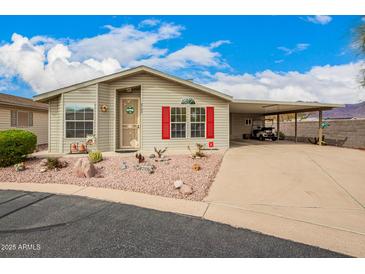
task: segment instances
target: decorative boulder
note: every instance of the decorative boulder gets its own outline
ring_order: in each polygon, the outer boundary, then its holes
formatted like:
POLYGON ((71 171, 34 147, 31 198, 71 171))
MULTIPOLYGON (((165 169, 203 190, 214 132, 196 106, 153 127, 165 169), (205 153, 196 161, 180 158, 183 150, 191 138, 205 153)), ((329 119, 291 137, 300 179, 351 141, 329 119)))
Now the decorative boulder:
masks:
POLYGON ((149 174, 153 174, 155 172, 156 168, 156 166, 152 164, 148 163, 141 163, 143 164, 138 164, 134 166, 136 170, 141 171, 145 171, 149 173, 149 174))
POLYGON ((66 168, 68 166, 68 162, 64 160, 60 160, 59 163, 59 168, 66 168))
POLYGON ((39 171, 41 173, 43 173, 47 171, 49 169, 45 166, 43 167, 41 167, 39 171))
POLYGON ((126 162, 124 161, 123 161, 120 167, 121 170, 126 170, 128 167, 126 162))
POLYGON ((42 159, 40 162, 40 166, 44 167, 48 165, 48 160, 46 159, 42 159))
POLYGON ((180 187, 180 189, 179 190, 181 194, 185 195, 189 195, 193 193, 193 190, 191 186, 184 184, 180 187))
POLYGON ((150 154, 149 157, 151 159, 155 158, 156 157, 155 154, 150 154))
POLYGON ((26 169, 24 162, 22 162, 14 165, 16 172, 23 171, 26 169))
POLYGON ((194 163, 192 167, 192 168, 194 171, 198 171, 201 170, 201 166, 197 163, 194 163))
POLYGON ((183 181, 182 180, 178 180, 174 182, 174 185, 175 189, 178 189, 182 187, 183 185, 183 181))
POLYGON ((96 171, 95 167, 92 163, 91 164, 87 158, 81 158, 77 160, 74 166, 73 171, 76 176, 82 178, 90 178, 95 176, 96 175, 96 171))

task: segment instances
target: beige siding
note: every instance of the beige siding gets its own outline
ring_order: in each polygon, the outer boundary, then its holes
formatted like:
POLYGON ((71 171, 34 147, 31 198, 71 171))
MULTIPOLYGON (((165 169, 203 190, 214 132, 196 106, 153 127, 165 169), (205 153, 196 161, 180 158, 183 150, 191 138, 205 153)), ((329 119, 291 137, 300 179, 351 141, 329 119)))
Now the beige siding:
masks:
POLYGON ((243 134, 251 134, 252 129, 253 127, 258 125, 263 126, 264 124, 264 116, 254 114, 234 113, 230 113, 230 127, 231 125, 230 132, 230 139, 241 139, 243 138, 243 134), (252 125, 246 125, 245 122, 246 119, 252 119, 252 125))
POLYGON ((48 113, 45 111, 38 111, 27 109, 19 108, 15 108, 0 106, 0 130, 14 129, 14 127, 11 127, 11 110, 20 110, 33 112, 33 127, 23 127, 18 129, 28 130, 32 132, 37 135, 37 144, 48 144, 48 113))
POLYGON ((215 136, 214 140, 216 148, 228 148, 229 144, 229 104, 224 100, 212 95, 176 83, 162 78, 145 73, 141 73, 136 75, 125 78, 118 81, 109 82, 110 90, 113 93, 116 89, 140 85, 142 86, 141 99, 141 135, 142 151, 152 153, 154 146, 161 147, 167 146, 172 150, 186 150, 188 145, 193 145, 198 142, 206 144, 211 141, 204 138, 194 138, 162 140, 161 135, 161 109, 163 105, 172 106, 180 106, 181 99, 184 97, 194 97, 197 106, 215 106, 215 136))
POLYGON ((49 103, 50 114, 49 121, 49 127, 50 135, 48 148, 49 152, 53 152, 55 153, 62 152, 62 126, 61 128, 62 122, 62 110, 61 97, 63 96, 59 96, 55 98, 50 100, 49 103))
POLYGON ((70 144, 80 142, 85 142, 85 138, 65 138, 65 131, 64 127, 65 127, 64 109, 66 104, 73 103, 85 103, 94 105, 94 134, 96 134, 96 124, 97 92, 97 85, 92 85, 90 86, 69 92, 63 94, 63 104, 61 97, 61 102, 62 106, 61 109, 60 114, 62 118, 62 122, 60 126, 62 134, 61 137, 63 140, 63 152, 68 153, 70 149, 70 144))
POLYGON ((98 86, 98 110, 97 133, 96 131, 97 139, 97 146, 99 150, 104 151, 113 151, 113 132, 114 124, 113 120, 114 116, 113 117, 114 109, 114 93, 109 89, 109 85, 101 83, 98 86), (101 112, 100 107, 105 104, 108 108, 108 112, 101 112))
POLYGON ((51 136, 55 142, 52 146, 56 149, 58 144, 62 144, 63 152, 68 153, 70 143, 85 141, 78 139, 65 139, 63 110, 66 103, 95 103, 95 114, 98 119, 94 123, 94 129, 97 139, 97 148, 103 151, 112 151, 120 147, 117 140, 119 139, 119 105, 120 93, 115 90, 135 86, 141 86, 141 94, 129 94, 126 96, 136 96, 141 98, 141 132, 140 137, 141 149, 146 153, 152 152, 154 147, 163 147, 167 146, 171 150, 187 150, 187 145, 193 145, 198 142, 207 145, 209 140, 203 138, 162 140, 161 135, 161 107, 164 105, 179 106, 183 97, 194 97, 197 105, 196 106, 215 106, 215 136, 214 140, 216 148, 223 149, 228 148, 229 144, 229 103, 222 99, 188 87, 145 73, 140 73, 135 75, 120 79, 98 84, 63 94, 63 103, 61 96, 57 101, 61 106, 57 105, 52 108, 53 116, 55 121, 51 130, 55 131, 51 136), (103 103, 108 106, 108 112, 101 112, 100 107, 103 103), (56 119, 62 119, 61 123, 56 119), (57 131, 56 127, 61 131, 57 131), (56 135, 60 132, 59 136, 56 135))

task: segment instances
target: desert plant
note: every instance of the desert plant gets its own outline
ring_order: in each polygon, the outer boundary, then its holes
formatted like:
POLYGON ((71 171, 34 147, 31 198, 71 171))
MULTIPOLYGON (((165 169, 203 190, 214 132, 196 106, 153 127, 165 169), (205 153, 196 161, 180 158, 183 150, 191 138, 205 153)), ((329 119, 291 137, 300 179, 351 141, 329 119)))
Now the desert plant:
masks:
MULTIPOLYGON (((357 48, 360 53, 360 54, 365 55, 365 22, 364 18, 365 18, 364 16, 363 19, 361 23, 357 28, 355 31, 355 36, 354 47, 357 48)), ((362 65, 362 67, 360 71, 360 82, 363 88, 364 86, 365 88, 365 69, 362 65)))
POLYGON ((137 160, 138 158, 138 163, 143 163, 145 161, 145 157, 140 153, 137 153, 136 156, 137 160))
POLYGON ((16 164, 21 162, 25 159, 28 154, 33 153, 36 147, 37 142, 37 138, 35 134, 31 132, 23 130, 19 130, 11 129, 13 130, 0 131, 0 167, 4 167, 16 164))
POLYGON ((89 152, 88 157, 90 161, 90 162, 95 163, 97 163, 103 160, 102 152, 97 150, 95 151, 93 151, 89 152))
POLYGON ((202 150, 204 147, 204 145, 202 144, 196 143, 196 150, 194 151, 191 150, 190 146, 188 146, 188 149, 192 155, 192 158, 197 158, 197 157, 201 158, 206 156, 202 151, 202 150))
POLYGON ((57 168, 59 168, 61 165, 59 159, 55 157, 48 157, 47 160, 47 168, 50 170, 57 168))
POLYGON ((158 158, 161 158, 164 152, 165 153, 167 149, 167 147, 163 148, 165 149, 157 149, 155 146, 154 149, 158 156, 158 158))
POLYGON ((286 136, 285 135, 282 131, 279 131, 279 136, 278 136, 280 140, 284 140, 286 136))

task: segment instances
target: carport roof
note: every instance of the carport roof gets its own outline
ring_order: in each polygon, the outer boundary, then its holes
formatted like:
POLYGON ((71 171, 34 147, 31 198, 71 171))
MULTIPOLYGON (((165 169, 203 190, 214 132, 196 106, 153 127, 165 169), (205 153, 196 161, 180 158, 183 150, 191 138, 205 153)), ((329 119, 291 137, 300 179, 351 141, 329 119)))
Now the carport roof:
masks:
POLYGON ((299 102, 272 101, 260 100, 250 100, 234 99, 230 104, 230 112, 235 113, 241 113, 260 114, 269 115, 290 113, 301 112, 308 112, 322 110, 329 110, 334 108, 345 107, 341 104, 330 104, 314 102, 299 102))

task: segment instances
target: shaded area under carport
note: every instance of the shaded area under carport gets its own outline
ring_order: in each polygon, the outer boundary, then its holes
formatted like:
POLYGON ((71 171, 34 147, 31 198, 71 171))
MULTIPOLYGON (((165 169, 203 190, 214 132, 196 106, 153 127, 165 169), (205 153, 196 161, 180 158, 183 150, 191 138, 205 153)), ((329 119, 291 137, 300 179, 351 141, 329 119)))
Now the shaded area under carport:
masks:
MULTIPOLYGON (((298 113, 318 111, 318 144, 322 146, 323 130, 323 111, 328 110, 335 108, 344 107, 344 105, 338 104, 329 104, 314 102, 293 102, 275 101, 253 100, 243 100, 237 99, 230 103, 230 114, 237 114, 248 115, 248 117, 261 117, 264 122, 264 116, 271 116, 276 115, 276 131, 278 134, 280 131, 280 115, 285 114, 294 113, 295 129, 295 133, 294 141, 297 142, 297 138, 298 134, 297 132, 297 128, 298 113)), ((232 125, 232 119, 230 119, 231 127, 230 132, 235 125, 232 125)), ((280 138, 279 133, 278 138, 280 138)))

